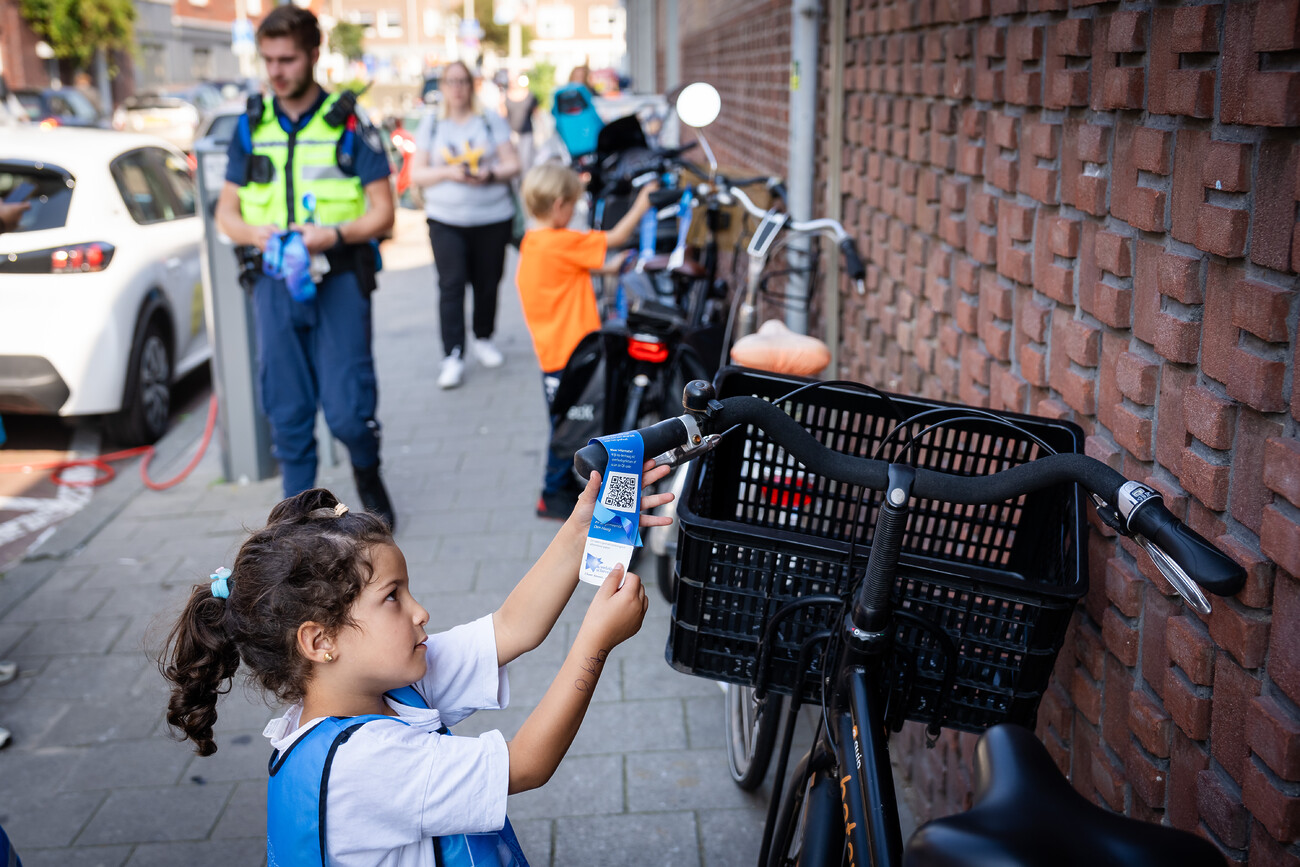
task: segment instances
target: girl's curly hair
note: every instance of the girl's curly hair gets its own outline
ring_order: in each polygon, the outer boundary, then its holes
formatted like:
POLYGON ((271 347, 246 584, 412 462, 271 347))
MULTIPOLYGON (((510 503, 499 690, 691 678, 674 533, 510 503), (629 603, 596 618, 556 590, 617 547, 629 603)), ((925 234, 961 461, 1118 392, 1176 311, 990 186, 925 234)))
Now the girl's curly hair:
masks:
POLYGON ((249 677, 282 702, 302 700, 311 664, 297 652, 297 631, 301 624, 313 620, 332 633, 351 625, 350 607, 372 575, 370 548, 393 540, 384 520, 366 512, 335 510, 339 502, 327 489, 313 489, 282 501, 272 509, 265 527, 253 533, 240 549, 228 580, 229 598, 214 597, 209 584, 196 585, 166 641, 159 669, 172 686, 166 721, 195 743, 198 755, 211 755, 217 748, 212 735, 218 697, 229 691, 241 660, 249 670, 249 677))

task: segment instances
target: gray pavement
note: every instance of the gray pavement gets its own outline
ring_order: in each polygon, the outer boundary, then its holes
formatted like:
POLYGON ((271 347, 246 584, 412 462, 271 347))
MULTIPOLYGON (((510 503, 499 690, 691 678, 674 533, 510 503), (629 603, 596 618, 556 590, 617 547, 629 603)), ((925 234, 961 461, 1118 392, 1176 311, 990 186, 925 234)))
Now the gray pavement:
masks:
MULTIPOLYGON (((215 444, 188 479, 164 493, 145 490, 129 466, 36 552, 0 578, 0 656, 20 663, 20 678, 0 688, 0 723, 14 731, 14 744, 0 752, 0 819, 27 865, 263 865, 267 745, 260 731, 274 713, 254 693, 238 687, 221 703, 214 757, 200 758, 169 737, 163 717, 167 693, 152 657, 190 585, 232 560, 246 529, 259 526, 279 496, 279 478, 242 486, 225 483, 215 444)), ((546 545, 559 525, 534 517, 546 430, 539 376, 510 276, 503 284, 497 337, 508 362, 496 371, 469 364, 464 387, 444 393, 434 385, 440 351, 436 289, 421 215, 403 212, 375 301, 375 340, 384 430, 384 471, 401 522, 397 540, 408 561, 414 591, 431 613, 430 629, 446 628, 491 611, 546 545)), ((728 867, 755 863, 768 791, 744 794, 729 781, 724 750, 721 693, 715 684, 678 674, 663 661, 669 608, 654 592, 642 632, 615 651, 577 740, 555 776, 544 788, 510 798, 509 812, 532 865, 667 865, 728 867)), ((457 728, 466 735, 497 727, 510 738, 554 677, 594 590, 582 585, 544 646, 511 665, 512 707, 479 714, 457 728)), ((205 419, 186 418, 161 444, 151 472, 159 479, 175 474, 193 454, 205 419)), ((340 465, 323 466, 317 481, 351 504, 357 502, 345 456, 340 465)))

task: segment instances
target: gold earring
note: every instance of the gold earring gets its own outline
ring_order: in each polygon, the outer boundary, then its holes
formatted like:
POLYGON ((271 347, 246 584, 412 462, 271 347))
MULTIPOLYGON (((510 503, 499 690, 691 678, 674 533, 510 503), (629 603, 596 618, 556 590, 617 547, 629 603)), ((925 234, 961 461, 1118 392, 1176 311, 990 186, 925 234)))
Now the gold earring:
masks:
POLYGON ((326 662, 330 662, 335 661, 333 657, 330 653, 326 652, 324 656, 326 662))

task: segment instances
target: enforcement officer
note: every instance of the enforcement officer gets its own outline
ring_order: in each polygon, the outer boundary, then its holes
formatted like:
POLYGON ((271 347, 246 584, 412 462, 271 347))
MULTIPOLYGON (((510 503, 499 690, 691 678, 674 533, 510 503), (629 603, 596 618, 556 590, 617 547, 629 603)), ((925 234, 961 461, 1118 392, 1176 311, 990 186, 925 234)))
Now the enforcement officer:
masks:
POLYGON ((354 94, 327 94, 312 78, 322 42, 318 21, 310 11, 289 3, 274 7, 257 29, 257 42, 274 98, 269 104, 254 94, 229 147, 228 170, 215 212, 219 228, 236 243, 265 251, 272 236, 292 229, 299 232, 309 254, 323 254, 330 267, 317 286, 314 299, 296 300, 283 279, 256 273, 253 285, 261 404, 270 422, 275 456, 281 465, 285 498, 315 486, 317 447, 314 430, 318 402, 333 435, 347 446, 360 499, 366 508, 394 524, 394 512, 380 476, 380 426, 375 417, 377 390, 371 343, 371 300, 377 266, 376 239, 391 231, 395 218, 388 163, 375 128, 354 110, 354 94))

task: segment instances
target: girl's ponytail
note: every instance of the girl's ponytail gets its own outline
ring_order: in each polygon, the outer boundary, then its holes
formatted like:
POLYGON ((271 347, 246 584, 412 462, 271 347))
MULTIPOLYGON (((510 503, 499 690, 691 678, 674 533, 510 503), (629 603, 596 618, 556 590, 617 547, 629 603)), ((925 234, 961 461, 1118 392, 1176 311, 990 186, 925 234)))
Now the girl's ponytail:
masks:
POLYGON ((284 704, 303 700, 312 665, 297 649, 297 630, 303 622, 316 622, 332 633, 351 625, 350 608, 372 575, 368 551, 375 545, 392 543, 391 532, 382 519, 363 511, 351 511, 327 490, 314 488, 282 501, 272 510, 267 526, 254 532, 243 544, 234 562, 234 575, 223 569, 214 574, 212 584, 195 587, 162 650, 159 666, 172 688, 166 717, 169 724, 195 743, 198 755, 209 756, 218 750, 213 738, 217 699, 231 689, 231 682, 241 662, 260 687, 284 704))
POLYGON ((195 743, 198 756, 209 756, 217 750, 213 735, 218 697, 230 690, 231 682, 240 662, 239 654, 229 627, 226 599, 214 594, 213 585, 195 586, 180 617, 168 636, 160 666, 163 675, 172 685, 167 714, 167 722, 195 743))

